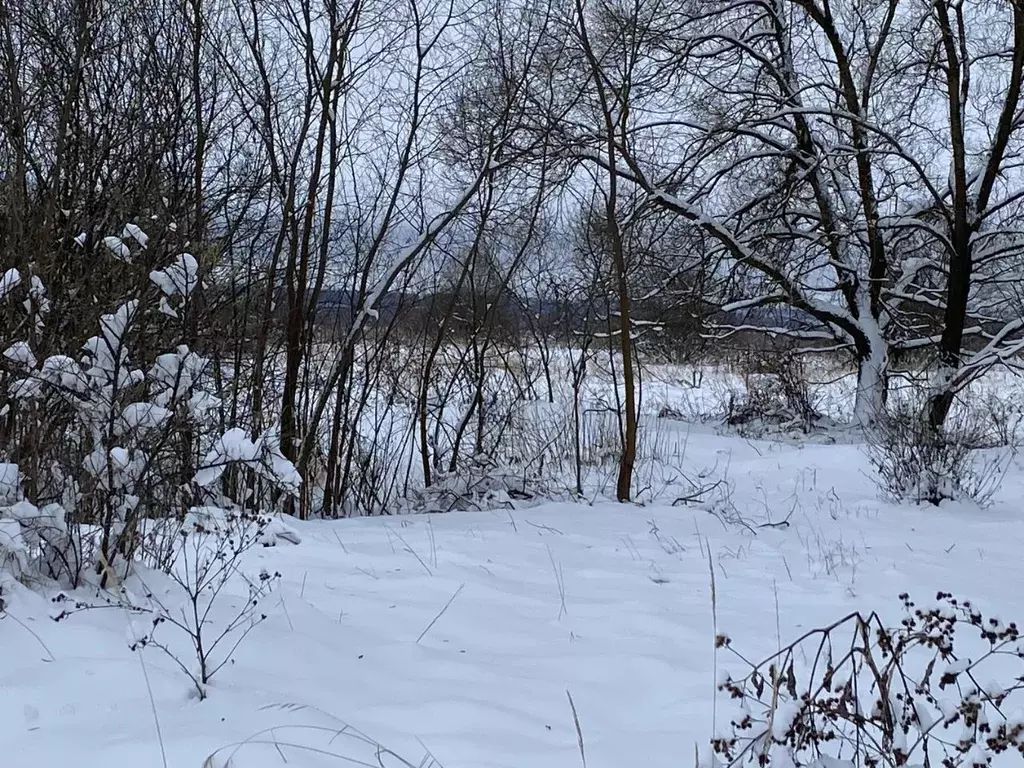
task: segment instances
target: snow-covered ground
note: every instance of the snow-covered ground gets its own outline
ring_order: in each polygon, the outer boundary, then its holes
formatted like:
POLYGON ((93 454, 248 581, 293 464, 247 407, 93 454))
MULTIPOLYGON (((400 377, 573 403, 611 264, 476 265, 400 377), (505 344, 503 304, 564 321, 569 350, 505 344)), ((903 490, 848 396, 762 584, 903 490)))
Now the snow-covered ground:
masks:
MULTIPOLYGON (((253 630, 214 679, 204 702, 172 659, 155 649, 131 652, 132 619, 119 608, 81 611, 58 623, 49 618, 57 608, 47 596, 22 588, 6 594, 7 616, 0 621, 0 752, 5 766, 93 768, 321 766, 402 764, 378 744, 416 765, 437 763, 449 768, 559 768, 581 765, 572 696, 589 768, 693 766, 695 745, 703 749, 712 734, 715 679, 710 565, 715 569, 717 625, 748 658, 760 658, 803 631, 859 608, 899 616, 898 592, 927 598, 947 589, 1009 619, 1024 617, 1024 596, 1015 579, 1024 545, 1024 470, 1015 462, 992 507, 899 508, 878 501, 867 461, 856 444, 812 445, 750 441, 705 431, 687 433, 685 466, 727 468, 731 503, 748 525, 726 524, 703 507, 552 504, 502 511, 290 524, 302 542, 252 550, 245 568, 279 570, 282 581, 267 603, 268 619, 253 630)), ((213 623, 227 619, 231 596, 214 605, 213 623)), ((173 594, 154 577, 147 587, 169 600, 173 594)))

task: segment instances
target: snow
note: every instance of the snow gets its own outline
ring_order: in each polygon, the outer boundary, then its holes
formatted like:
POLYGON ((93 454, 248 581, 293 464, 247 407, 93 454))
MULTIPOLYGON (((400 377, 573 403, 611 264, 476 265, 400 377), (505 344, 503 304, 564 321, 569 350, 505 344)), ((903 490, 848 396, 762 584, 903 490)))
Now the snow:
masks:
POLYGON ((62 388, 76 392, 82 392, 87 386, 87 380, 83 371, 76 361, 68 356, 60 355, 54 355, 45 360, 39 375, 40 378, 62 388))
POLYGON ((31 399, 37 396, 41 390, 41 382, 36 379, 33 378, 29 379, 16 379, 8 386, 8 393, 11 399, 15 400, 22 399, 31 399))
MULTIPOLYGON (((0 621, 0 753, 37 768, 163 765, 157 722, 170 768, 232 767, 345 765, 325 752, 377 765, 377 742, 417 766, 427 750, 446 768, 561 768, 581 765, 569 693, 575 706, 590 768, 674 768, 693 760, 695 744, 702 753, 712 730, 715 676, 713 626, 747 657, 763 658, 797 635, 856 609, 877 610, 896 623, 903 612, 896 595, 906 589, 924 604, 942 589, 967 598, 1009 620, 1024 616, 1024 597, 1013 581, 993 580, 992 573, 1015 573, 1024 539, 1024 524, 1014 503, 1024 489, 1024 472, 1017 463, 992 507, 985 510, 952 504, 937 508, 898 507, 878 502, 865 457, 855 444, 807 445, 746 440, 691 430, 687 434, 687 463, 709 467, 718 456, 734 484, 732 499, 752 527, 728 525, 699 507, 549 504, 528 508, 312 523, 276 517, 263 544, 248 552, 245 573, 281 572, 282 581, 267 603, 268 619, 254 628, 199 701, 176 663, 152 647, 133 654, 129 643, 150 631, 144 618, 117 610, 84 611, 55 624, 50 593, 4 586, 9 621, 0 621), (713 618, 708 562, 716 574, 716 603, 713 618), (788 527, 757 527, 788 515, 788 527)), ((262 443, 231 432, 220 443, 220 457, 257 457, 262 443)), ((175 594, 165 578, 143 571, 132 593, 150 590, 165 602, 175 594)), ((240 582, 214 605, 213 623, 226 622, 246 591, 240 582)), ((187 639, 164 634, 188 665, 187 639)), ((71 598, 96 597, 85 589, 71 598)), ((16 467, 0 474, 17 479, 16 467)))
POLYGON ((199 419, 203 418, 207 412, 217 408, 220 404, 220 399, 210 393, 203 391, 199 391, 194 394, 188 402, 188 409, 193 416, 199 419))
POLYGON ((131 252, 128 246, 120 238, 112 236, 108 236, 103 238, 103 243, 111 254, 117 259, 124 262, 131 262, 131 252))
POLYGON ((166 296, 161 296, 159 303, 158 308, 161 313, 174 318, 178 318, 178 313, 169 303, 166 296))
POLYGON ((0 462, 0 504, 13 504, 17 499, 20 493, 20 473, 18 465, 13 463, 0 462))
POLYGON ((0 275, 0 299, 20 284, 21 280, 21 276, 18 270, 14 268, 10 268, 0 275))
POLYGON ((130 237, 136 241, 142 248, 147 248, 149 237, 137 224, 129 223, 125 225, 122 238, 126 239, 130 237))
POLYGON ((268 477, 274 477, 282 488, 297 490, 301 484, 301 478, 293 464, 284 457, 280 451, 279 440, 272 430, 268 430, 255 441, 249 439, 244 430, 233 428, 217 439, 204 458, 198 471, 194 478, 194 482, 201 487, 209 486, 221 476, 229 463, 239 462, 249 466, 268 477))
POLYGON ((149 403, 134 403, 125 407, 122 413, 120 428, 125 432, 136 429, 154 429, 165 423, 172 415, 171 411, 160 406, 149 403))
POLYGON ((17 576, 25 569, 28 561, 26 553, 27 545, 22 534, 22 529, 17 520, 12 519, 0 518, 0 565, 17 576))
POLYGON ((36 359, 29 345, 23 341, 19 341, 9 346, 3 353, 3 357, 23 367, 32 368, 36 366, 36 359))
POLYGON ((150 273, 150 279, 168 297, 177 295, 188 296, 198 284, 198 264, 195 258, 189 253, 183 253, 176 257, 166 270, 155 270, 150 273))

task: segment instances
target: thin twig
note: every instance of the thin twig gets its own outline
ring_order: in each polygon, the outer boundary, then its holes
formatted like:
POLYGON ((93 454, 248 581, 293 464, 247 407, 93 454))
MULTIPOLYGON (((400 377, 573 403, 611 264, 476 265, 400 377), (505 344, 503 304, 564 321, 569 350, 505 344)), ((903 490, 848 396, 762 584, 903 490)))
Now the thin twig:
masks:
POLYGON ((557 534, 562 536, 563 532, 560 530, 546 525, 534 523, 532 521, 526 520, 527 524, 535 528, 557 534))
POLYGON ((709 567, 714 641, 713 646, 713 670, 714 678, 713 687, 712 732, 717 734, 717 711, 718 661, 719 637, 717 611, 717 593, 710 541, 708 542, 707 559, 709 567))
POLYGON ((575 730, 577 735, 580 754, 583 768, 587 766, 585 751, 584 739, 577 711, 570 690, 566 690, 568 700, 571 708, 575 730))
POLYGON ((550 546, 546 546, 555 577, 560 599, 560 608, 558 617, 559 621, 567 612, 565 591, 564 578, 563 572, 561 566, 557 564, 550 546))
POLYGON ((19 625, 33 636, 50 657, 49 659, 43 659, 43 661, 50 662, 56 661, 55 656, 36 632, 33 630, 17 617, 9 613, 0 614, 0 619, 9 618, 19 625))
POLYGON ((147 690, 155 726, 158 743, 160 748, 163 768, 168 768, 168 761, 160 722, 154 695, 144 657, 144 653, 137 653, 139 658, 147 690))
POLYGON ((422 632, 416 640, 417 645, 447 610, 465 587, 465 583, 462 583, 438 614, 434 618, 422 632))
POLYGON ((433 576, 433 573, 430 568, 399 532, 391 529, 387 526, 384 526, 385 530, 393 533, 404 546, 407 552, 413 555, 429 576, 433 576))

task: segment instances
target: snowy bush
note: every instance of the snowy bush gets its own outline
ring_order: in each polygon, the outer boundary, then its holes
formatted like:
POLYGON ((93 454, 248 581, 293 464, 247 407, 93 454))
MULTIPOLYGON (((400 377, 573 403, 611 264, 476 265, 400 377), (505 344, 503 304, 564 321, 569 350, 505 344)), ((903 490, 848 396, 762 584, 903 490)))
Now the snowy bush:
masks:
MULTIPOLYGON (((45 328, 49 303, 45 287, 37 275, 4 274, 2 299, 19 318, 0 338, 0 394, 5 398, 0 413, 5 418, 0 447, 0 559, 15 578, 46 577, 74 586, 90 571, 98 576, 101 588, 118 585, 138 558, 158 567, 168 566, 166 543, 159 524, 167 523, 172 536, 179 530, 188 509, 205 504, 252 509, 267 507, 275 497, 297 493, 301 478, 282 454, 273 428, 254 439, 222 422, 209 361, 186 344, 193 294, 200 281, 198 262, 187 252, 169 256, 166 267, 138 274, 142 290, 136 290, 100 319, 95 334, 82 343, 66 338, 63 353, 43 354, 40 328, 45 328)), ((139 227, 129 224, 123 238, 109 238, 108 248, 121 256, 154 247, 139 227)))
MULTIPOLYGON (((130 643, 133 648, 157 647, 169 655, 191 679, 202 698, 213 675, 229 660, 240 642, 264 617, 261 606, 279 574, 246 574, 240 559, 251 547, 299 540, 278 521, 262 513, 278 499, 297 494, 302 479, 281 451, 278 432, 272 427, 253 439, 245 430, 223 423, 210 362, 184 342, 193 313, 192 292, 200 285, 199 264, 188 252, 171 256, 166 267, 139 274, 145 286, 99 317, 97 332, 76 349, 72 340, 61 354, 42 354, 40 329, 45 328, 48 308, 45 289, 38 277, 4 274, 2 292, 6 299, 25 296, 12 335, 0 340, 0 385, 4 394, 5 431, 0 434, 0 590, 7 578, 29 583, 48 578, 72 587, 96 577, 97 603, 126 609, 136 618, 130 643), (150 590, 145 581, 162 580, 167 589, 150 590)), ((133 249, 148 249, 150 241, 138 226, 128 225, 122 238, 106 238, 105 245, 115 257, 132 265, 133 249)), ((96 602, 59 598, 55 620, 96 606, 96 602)))
POLYGON ((729 391, 724 404, 724 417, 726 424, 745 436, 758 437, 768 433, 793 432, 809 433, 822 419, 801 359, 795 354, 781 353, 774 356, 759 358, 745 376, 745 387, 743 391, 729 391))
POLYGON ((996 755, 1016 751, 1024 756, 1024 717, 1020 708, 1024 661, 1024 643, 1016 625, 983 614, 970 603, 940 592, 932 605, 920 607, 902 594, 904 617, 897 628, 888 627, 877 614, 854 613, 826 627, 813 630, 758 664, 749 664, 733 649, 728 637, 718 636, 716 646, 748 668, 742 677, 722 676, 717 690, 727 695, 733 710, 729 732, 714 735, 713 750, 727 765, 830 766, 837 768, 868 766, 940 765, 946 768, 991 766, 996 755))
POLYGON ((22 497, 20 479, 17 464, 0 464, 0 584, 5 576, 21 582, 32 582, 38 575, 38 566, 44 563, 48 572, 58 571, 65 565, 70 555, 70 540, 64 509, 58 504, 49 504, 40 509, 22 497))
POLYGON ((271 518, 240 509, 205 506, 191 509, 179 525, 158 527, 166 560, 160 570, 134 569, 128 580, 112 590, 97 594, 95 600, 70 598, 62 592, 53 599, 56 609, 51 618, 60 622, 79 612, 108 607, 122 608, 132 617, 128 641, 131 650, 157 649, 171 659, 191 681, 200 700, 206 699, 208 686, 216 673, 231 661, 234 653, 248 634, 267 618, 262 606, 281 577, 262 568, 257 574, 247 574, 243 561, 245 554, 257 546, 270 547, 282 542, 299 544, 299 536, 278 518, 271 518))
POLYGON ((867 455, 876 471, 878 485, 884 496, 892 501, 937 504, 949 500, 969 500, 985 505, 999 486, 1008 465, 1006 452, 986 452, 978 449, 990 442, 989 432, 982 420, 969 413, 953 413, 942 429, 933 429, 915 407, 905 406, 892 411, 868 436, 867 455))
POLYGON ((988 428, 990 445, 994 447, 1018 447, 1021 442, 1021 431, 1024 426, 1024 405, 1015 398, 1008 398, 1003 394, 989 393, 980 407, 988 423, 988 428))
POLYGON ((406 502, 409 510, 417 512, 441 512, 511 508, 517 504, 556 499, 558 495, 549 484, 549 480, 530 469, 497 464, 484 457, 477 456, 465 464, 458 472, 438 475, 430 487, 420 489, 412 493, 406 502))

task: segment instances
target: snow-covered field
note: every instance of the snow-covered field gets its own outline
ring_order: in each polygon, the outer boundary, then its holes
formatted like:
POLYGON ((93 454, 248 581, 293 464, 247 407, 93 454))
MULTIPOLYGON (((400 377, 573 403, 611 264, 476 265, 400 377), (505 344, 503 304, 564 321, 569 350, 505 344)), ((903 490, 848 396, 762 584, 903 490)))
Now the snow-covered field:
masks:
MULTIPOLYGON (((24 587, 5 594, 7 614, 0 622, 0 752, 5 767, 160 768, 368 765, 438 764, 451 768, 557 768, 582 765, 573 704, 588 768, 654 768, 692 765, 711 737, 715 705, 714 629, 710 567, 715 571, 717 626, 747 658, 759 659, 803 631, 860 608, 898 617, 900 591, 926 599, 946 589, 1008 619, 1024 617, 1024 596, 1015 579, 1024 545, 1024 469, 1015 461, 992 507, 899 508, 879 502, 867 461, 856 444, 808 445, 747 440, 673 422, 686 436, 685 466, 727 468, 731 503, 748 525, 726 524, 703 507, 550 504, 515 510, 303 523, 288 521, 302 542, 251 550, 245 569, 279 571, 283 578, 266 604, 267 620, 253 630, 214 679, 204 702, 172 659, 154 648, 131 652, 134 620, 119 608, 81 611, 58 623, 50 618, 60 606, 24 587)), ((215 603, 213 623, 226 621, 232 607, 231 595, 215 603)), ((170 601, 175 594, 154 576, 145 588, 170 601)), ((163 637, 173 645, 180 640, 169 627, 163 637)))

